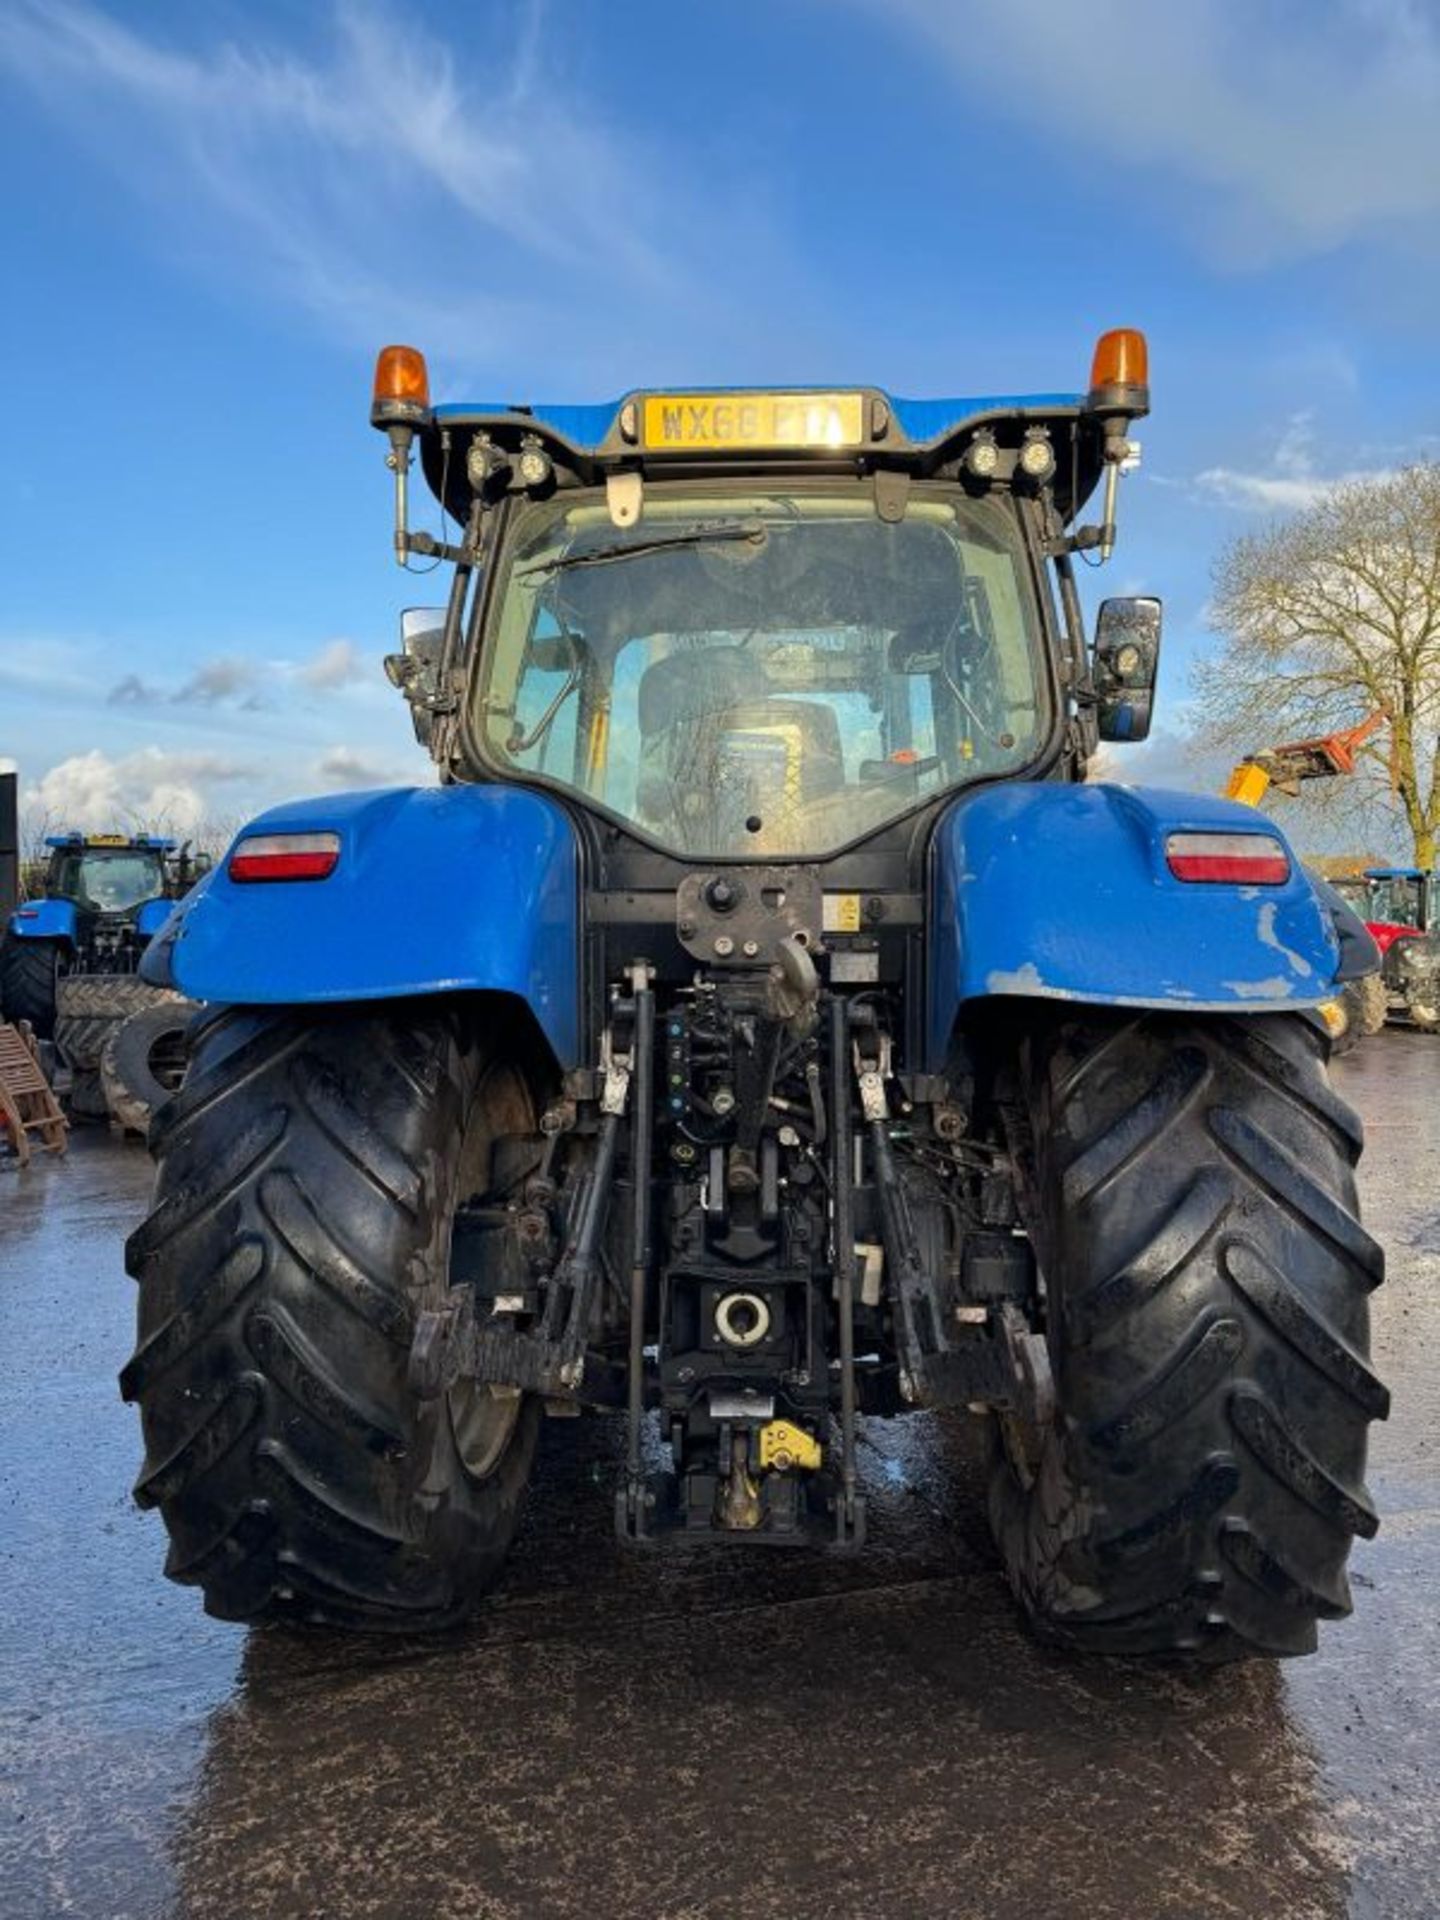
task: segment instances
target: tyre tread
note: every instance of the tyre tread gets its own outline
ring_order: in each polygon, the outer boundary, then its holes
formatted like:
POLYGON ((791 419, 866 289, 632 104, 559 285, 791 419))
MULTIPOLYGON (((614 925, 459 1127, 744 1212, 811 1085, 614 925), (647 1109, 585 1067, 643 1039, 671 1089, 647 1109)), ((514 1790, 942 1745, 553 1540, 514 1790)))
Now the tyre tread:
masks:
POLYGON ((154 1209, 127 1244, 127 1265, 140 1282, 140 1337, 121 1378, 122 1393, 139 1404, 148 1447, 135 1498, 161 1510, 171 1537, 167 1571, 203 1591, 207 1610, 221 1618, 412 1632, 450 1624, 472 1608, 499 1566, 516 1522, 536 1438, 537 1408, 528 1403, 495 1472, 482 1482, 466 1478, 454 1452, 445 1400, 419 1402, 405 1376, 417 1302, 442 1298, 449 1281, 442 1261, 469 1104, 480 1100, 486 1048, 451 1008, 296 1011, 232 1009, 202 1016, 192 1034, 192 1072, 158 1118, 150 1145, 160 1164, 154 1209))
POLYGON ((1326 1080, 1326 1039, 1305 1017, 1110 1016, 1097 1009, 1030 1035, 1026 1070, 1038 1215, 1031 1224, 1050 1305, 1051 1354, 1063 1411, 1026 1478, 997 1446, 991 1482, 991 1517, 1011 1582, 1041 1636, 1067 1646, 1218 1661, 1311 1651, 1318 1620, 1340 1618, 1351 1606, 1344 1563, 1354 1536, 1371 1537, 1379 1522, 1363 1481, 1366 1425, 1389 1407, 1368 1355, 1366 1298, 1384 1275, 1383 1251, 1357 1220, 1353 1171, 1363 1132, 1326 1080))

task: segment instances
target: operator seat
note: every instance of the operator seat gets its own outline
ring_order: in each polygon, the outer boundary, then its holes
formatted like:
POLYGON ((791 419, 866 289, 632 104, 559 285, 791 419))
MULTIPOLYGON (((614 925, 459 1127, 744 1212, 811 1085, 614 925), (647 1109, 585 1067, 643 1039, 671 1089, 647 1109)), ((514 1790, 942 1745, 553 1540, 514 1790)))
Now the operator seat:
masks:
POLYGON ((822 699, 756 696, 757 682, 764 686, 760 659, 742 648, 711 648, 669 655, 645 670, 637 692, 641 740, 640 813, 645 824, 660 837, 684 847, 739 845, 742 821, 756 815, 764 822, 756 852, 785 834, 797 810, 842 791, 845 777, 839 722, 834 709, 822 699))

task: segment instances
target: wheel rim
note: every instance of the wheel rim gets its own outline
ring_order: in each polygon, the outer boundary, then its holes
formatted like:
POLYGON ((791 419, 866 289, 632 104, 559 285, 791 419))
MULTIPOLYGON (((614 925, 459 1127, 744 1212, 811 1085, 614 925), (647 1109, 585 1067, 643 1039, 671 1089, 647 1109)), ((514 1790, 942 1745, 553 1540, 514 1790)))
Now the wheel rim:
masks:
POLYGON ((151 1075, 168 1094, 176 1093, 182 1083, 187 1063, 188 1037, 187 1027, 182 1024, 159 1035, 153 1044, 147 1057, 147 1066, 151 1075))
MULTIPOLYGON (((481 1481, 493 1475, 504 1457, 520 1419, 524 1397, 518 1390, 492 1387, 472 1380, 458 1380, 446 1391, 447 1415, 456 1452, 468 1477, 481 1481)), ((487 1070, 476 1093, 461 1157, 462 1174, 456 1204, 470 1197, 465 1171, 488 1163, 489 1145, 498 1134, 533 1129, 536 1114, 527 1084, 512 1066, 503 1065, 487 1070)))
POLYGON ((1021 1488, 1027 1493, 1032 1489, 1038 1475, 1045 1436, 1041 1430, 1015 1413, 1002 1410, 995 1415, 1004 1452, 1010 1467, 1021 1488))
POLYGON ((448 1391, 448 1412, 456 1451, 467 1474, 474 1480, 485 1480, 495 1471, 508 1447, 520 1417, 522 1396, 519 1390, 488 1387, 472 1381, 457 1384, 448 1391))
POLYGON ((1348 1008, 1342 998, 1335 998, 1322 1003, 1318 1010, 1321 1020, 1326 1028, 1332 1043, 1342 1040, 1348 1033, 1351 1022, 1348 1008))

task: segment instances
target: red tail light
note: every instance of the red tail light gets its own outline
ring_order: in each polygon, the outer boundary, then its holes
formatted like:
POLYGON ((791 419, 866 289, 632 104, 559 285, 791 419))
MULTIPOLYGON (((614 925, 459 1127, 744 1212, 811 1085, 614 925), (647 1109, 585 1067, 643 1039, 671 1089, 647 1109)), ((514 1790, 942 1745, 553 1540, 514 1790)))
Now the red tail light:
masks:
POLYGON ((247 836, 238 842, 229 859, 227 870, 230 879, 237 882, 324 880, 334 871, 340 856, 340 836, 333 832, 311 832, 247 836))
POLYGON ((1164 846, 1169 870, 1178 879, 1188 882, 1252 885, 1282 885, 1290 876, 1290 861, 1282 842, 1264 834, 1182 832, 1169 835, 1164 846))

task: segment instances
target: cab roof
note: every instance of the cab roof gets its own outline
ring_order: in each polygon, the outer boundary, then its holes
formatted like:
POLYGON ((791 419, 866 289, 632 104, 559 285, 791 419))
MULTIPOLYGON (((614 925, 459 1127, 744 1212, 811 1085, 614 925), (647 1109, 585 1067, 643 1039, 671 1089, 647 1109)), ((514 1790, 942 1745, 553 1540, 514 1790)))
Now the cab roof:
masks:
POLYGON ((174 850, 176 844, 173 839, 146 835, 83 834, 77 830, 67 834, 47 837, 45 844, 50 848, 65 850, 88 850, 99 849, 121 851, 152 850, 165 852, 174 850))
POLYGON ((1103 421, 1087 408, 1087 395, 1071 392, 918 398, 897 396, 877 387, 784 387, 783 399, 859 399, 863 404, 864 429, 845 444, 803 445, 742 444, 665 446, 646 439, 647 404, 702 402, 739 407, 772 400, 779 390, 726 387, 632 391, 600 404, 469 402, 438 405, 419 434, 424 474, 434 494, 457 520, 465 520, 471 500, 465 460, 472 440, 481 433, 507 452, 537 443, 554 462, 563 484, 595 485, 615 471, 636 470, 650 478, 755 474, 800 471, 899 472, 923 479, 961 457, 969 441, 983 431, 1005 449, 1018 447, 1028 429, 1044 428, 1053 440, 1058 467, 1051 485, 1057 506, 1068 521, 1096 486, 1102 471, 1103 421))

